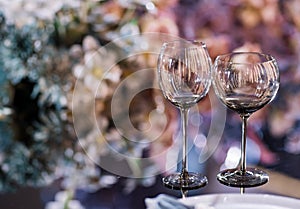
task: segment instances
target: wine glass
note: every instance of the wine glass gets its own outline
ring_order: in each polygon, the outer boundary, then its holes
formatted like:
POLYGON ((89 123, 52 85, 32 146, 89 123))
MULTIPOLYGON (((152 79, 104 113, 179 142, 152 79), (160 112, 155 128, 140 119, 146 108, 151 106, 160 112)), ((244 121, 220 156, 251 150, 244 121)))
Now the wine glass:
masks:
POLYGON ((188 113, 190 108, 201 100, 208 92, 211 82, 211 73, 212 63, 205 44, 201 42, 182 40, 177 40, 165 43, 164 43, 161 49, 158 60, 158 82, 165 98, 179 109, 181 114, 182 136, 183 140, 182 153, 183 157, 182 162, 182 169, 180 173, 171 174, 163 178, 163 182, 166 187, 179 190, 186 191, 199 188, 205 186, 207 183, 207 177, 202 174, 193 172, 188 172, 187 163, 187 131, 188 113))
POLYGON ((236 52, 218 56, 215 61, 212 73, 213 82, 213 86, 217 96, 228 108, 236 112, 241 116, 242 124, 241 160, 238 167, 233 169, 229 169, 222 171, 217 175, 217 179, 222 183, 228 186, 239 187, 243 188, 248 187, 254 187, 267 183, 269 178, 266 172, 256 168, 246 168, 246 147, 247 125, 247 121, 251 114, 263 107, 273 100, 279 88, 279 71, 277 63, 273 56, 256 52, 236 52))

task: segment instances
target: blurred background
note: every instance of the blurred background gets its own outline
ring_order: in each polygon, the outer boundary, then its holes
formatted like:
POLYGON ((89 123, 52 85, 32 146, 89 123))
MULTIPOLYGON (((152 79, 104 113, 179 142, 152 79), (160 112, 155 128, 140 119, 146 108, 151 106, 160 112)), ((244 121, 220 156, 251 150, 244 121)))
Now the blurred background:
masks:
MULTIPOLYGON (((180 150, 177 138, 180 122, 177 109, 164 100, 157 86, 155 77, 157 56, 162 42, 171 38, 197 39, 206 43, 213 62, 217 55, 235 51, 258 51, 273 55, 277 59, 280 71, 280 89, 274 101, 251 116, 249 124, 247 159, 249 164, 264 167, 298 183, 300 176, 300 74, 299 62, 300 50, 300 2, 296 0, 102 0, 69 0, 57 1, 35 0, 0 0, 0 164, 0 208, 57 209, 61 208, 80 209, 102 209, 106 208, 125 209, 144 208, 144 199, 162 193, 180 196, 177 192, 166 189, 161 184, 161 177, 175 169, 180 160, 180 150)), ((222 108, 218 103, 211 88, 210 95, 191 111, 190 132, 194 137, 190 139, 189 168, 205 173, 210 179, 210 185, 190 195, 233 191, 215 183, 215 174, 221 169, 234 167, 239 163, 241 122, 238 115, 224 108, 225 120, 219 120, 222 131, 221 136, 214 140, 207 137, 211 126, 215 108, 222 108), (201 152, 210 149, 205 158, 199 159, 201 152)), ((271 192, 271 188, 267 186, 263 192, 271 192)))

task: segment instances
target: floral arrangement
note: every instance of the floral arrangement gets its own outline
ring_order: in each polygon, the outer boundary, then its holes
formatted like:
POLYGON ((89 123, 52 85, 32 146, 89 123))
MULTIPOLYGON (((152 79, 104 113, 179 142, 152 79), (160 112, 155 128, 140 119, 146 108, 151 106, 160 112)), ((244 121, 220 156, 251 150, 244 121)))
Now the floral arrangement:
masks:
POLYGON ((4 15, 2 13, 1 18, 1 35, 2 41, 0 45, 1 56, 0 60, 1 66, 1 108, 2 112, 1 145, 1 181, 0 185, 1 190, 6 190, 16 186, 25 184, 32 185, 37 185, 48 182, 52 179, 48 172, 52 170, 56 167, 57 161, 55 156, 60 156, 63 151, 64 144, 71 147, 71 142, 62 127, 65 122, 66 114, 65 108, 67 101, 63 91, 67 82, 60 78, 60 74, 65 70, 64 59, 56 59, 57 54, 61 53, 51 45, 47 45, 50 38, 48 34, 48 29, 46 25, 42 26, 28 25, 19 28, 13 24, 8 24, 4 15), (52 74, 54 68, 57 74, 52 74))
MULTIPOLYGON (((153 68, 154 58, 146 54, 117 61, 119 55, 137 50, 140 46, 137 40, 132 39, 120 40, 111 47, 104 47, 105 44, 118 37, 129 35, 136 35, 143 32, 137 21, 146 15, 155 17, 156 6, 151 2, 118 2, 112 1, 96 2, 92 1, 56 3, 50 6, 44 1, 37 0, 26 3, 21 1, 14 4, 0 3, 8 8, 5 13, 1 13, 0 35, 3 40, 0 44, 1 84, 1 104, 2 109, 1 132, 1 174, 0 191, 6 191, 25 185, 38 186, 47 184, 58 178, 62 178, 62 186, 67 189, 83 188, 91 192, 110 185, 116 182, 117 178, 101 169, 106 158, 110 164, 122 165, 124 175, 141 179, 144 175, 153 176, 152 180, 147 179, 140 182, 146 185, 153 183, 154 177, 159 169, 151 160, 140 161, 146 154, 149 149, 146 135, 142 132, 131 132, 129 127, 124 127, 123 137, 116 128, 109 108, 112 102, 114 92, 117 88, 127 92, 134 88, 138 88, 134 82, 128 82, 119 87, 124 80, 134 74, 138 69, 153 68), (97 124, 89 123, 89 118, 84 116, 96 114, 97 124), (134 160, 121 159, 114 152, 134 158, 134 160), (18 12, 20 8, 26 8, 16 16, 10 16, 14 10, 18 12), (112 63, 116 63, 107 73, 106 70, 112 63), (75 119, 79 115, 83 116, 82 120, 75 119), (101 85, 97 92, 99 81, 101 85), (103 135, 99 136, 99 129, 103 135), (75 90, 79 96, 74 95, 75 90), (42 9, 47 7, 47 12, 42 9)), ((150 89, 137 94, 127 109, 118 108, 114 110, 114 116, 128 114, 135 129, 141 130, 149 125, 149 114, 154 111, 163 111, 163 102, 154 100, 156 93, 150 89), (159 103, 160 110, 155 109, 159 103)), ((144 81, 136 77, 142 85, 153 86, 154 73, 149 71, 144 81)), ((129 179, 127 191, 131 191, 137 180, 129 179)), ((121 93, 116 102, 126 99, 126 94, 121 93)), ((144 32, 151 31, 153 27, 149 27, 144 24, 144 32)), ((156 129, 161 130, 164 124, 157 123, 156 129)), ((156 115, 156 120, 160 120, 162 116, 156 115)), ((162 143, 168 143, 165 137, 162 143)), ((171 140, 170 135, 167 140, 171 140)))

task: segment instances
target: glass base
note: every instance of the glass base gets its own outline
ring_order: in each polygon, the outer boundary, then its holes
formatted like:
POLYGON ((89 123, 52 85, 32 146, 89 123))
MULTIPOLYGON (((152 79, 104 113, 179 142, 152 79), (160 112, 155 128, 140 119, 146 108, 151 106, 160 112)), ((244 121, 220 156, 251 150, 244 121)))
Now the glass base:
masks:
POLYGON ((228 169, 220 172, 217 176, 218 181, 223 184, 227 186, 244 188, 247 187, 254 187, 262 185, 268 182, 269 178, 268 174, 263 171, 256 168, 247 168, 245 173, 243 174, 240 170, 234 169, 228 169))
POLYGON ((163 178, 163 184, 168 188, 176 190, 191 190, 200 188, 206 186, 208 182, 207 177, 203 175, 198 173, 188 172, 186 177, 184 179, 183 176, 181 173, 177 173, 169 175, 163 178))

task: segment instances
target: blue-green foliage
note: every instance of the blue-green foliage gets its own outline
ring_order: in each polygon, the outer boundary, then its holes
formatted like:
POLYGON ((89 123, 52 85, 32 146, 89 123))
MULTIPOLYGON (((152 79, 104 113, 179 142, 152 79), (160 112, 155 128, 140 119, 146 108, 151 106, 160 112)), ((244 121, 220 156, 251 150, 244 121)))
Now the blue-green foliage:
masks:
MULTIPOLYGON (((61 116, 65 108, 62 102, 65 96, 61 86, 61 82, 63 78, 59 78, 52 73, 57 65, 54 63, 55 57, 59 57, 57 48, 50 44, 51 30, 45 25, 39 23, 18 27, 5 21, 4 16, 0 11, 0 111, 4 108, 9 108, 13 111, 11 115, 3 115, 0 119, 0 191, 8 191, 20 186, 28 185, 35 186, 43 184, 47 180, 43 177, 50 175, 60 157, 63 156, 64 146, 61 141, 66 142, 66 136, 63 127, 65 124, 61 116)), ((73 143, 65 143, 69 146, 73 143)))

